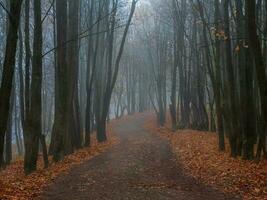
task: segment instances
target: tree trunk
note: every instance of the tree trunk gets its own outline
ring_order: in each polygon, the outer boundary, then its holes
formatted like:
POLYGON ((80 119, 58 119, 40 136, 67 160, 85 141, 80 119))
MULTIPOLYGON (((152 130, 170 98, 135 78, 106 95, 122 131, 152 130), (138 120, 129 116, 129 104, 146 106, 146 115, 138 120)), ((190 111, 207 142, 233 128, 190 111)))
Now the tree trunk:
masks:
POLYGON ((46 143, 45 136, 43 133, 40 137, 40 140, 42 148, 43 160, 44 164, 44 168, 47 168, 49 164, 48 155, 48 153, 46 143))
MULTIPOLYGON (((216 111, 217 129, 219 141, 219 150, 224 152, 225 148, 224 130, 223 125, 223 112, 221 102, 221 96, 222 98, 221 91, 221 67, 220 63, 221 51, 220 39, 217 37, 216 36, 215 43, 216 54, 215 61, 215 73, 214 94, 216 111)), ((220 10, 219 5, 219 0, 215 0, 215 11, 216 29, 217 33, 220 29, 219 22, 220 21, 220 17, 219 10, 220 10)))
POLYGON ((6 156, 5 157, 5 165, 9 165, 11 163, 12 157, 12 131, 13 115, 13 111, 15 104, 15 100, 16 96, 15 91, 15 75, 13 79, 13 80, 11 96, 10 109, 9 111, 8 124, 6 132, 6 141, 5 146, 6 144, 5 152, 6 156))
MULTIPOLYGON (((172 122, 172 129, 174 132, 177 128, 177 120, 176 115, 177 117, 176 102, 176 92, 177 78, 177 74, 178 62, 177 58, 178 54, 177 47, 177 31, 178 31, 175 25, 174 26, 174 53, 173 51, 174 60, 172 74, 171 98, 170 97, 171 102, 170 107, 170 111, 172 122)), ((173 24, 177 23, 177 18, 175 15, 173 24)), ((173 5, 175 5, 175 1, 173 0, 173 5)), ((177 11, 175 10, 174 13, 176 14, 177 11)), ((175 8, 175 6, 173 7, 175 8)))
POLYGON ((72 152, 71 141, 71 136, 66 125, 68 121, 68 88, 69 90, 68 83, 68 71, 67 62, 66 47, 65 43, 67 40, 67 1, 56 0, 56 16, 57 24, 56 22, 57 32, 57 62, 56 69, 55 92, 55 96, 56 100, 55 107, 56 105, 55 114, 55 118, 53 130, 54 141, 53 142, 53 157, 54 161, 62 160, 65 155, 72 152))
POLYGON ((230 131, 229 136, 231 151, 231 155, 232 157, 236 157, 238 153, 237 151, 237 147, 239 136, 238 124, 237 105, 236 103, 237 99, 236 95, 237 93, 236 89, 236 85, 234 81, 235 80, 234 69, 232 58, 232 52, 230 35, 229 6, 230 1, 228 0, 224 0, 224 17, 225 25, 224 23, 225 37, 226 37, 225 42, 226 65, 227 75, 227 80, 226 78, 227 84, 227 102, 229 105, 230 113, 228 114, 230 121, 230 131))
POLYGON ((5 55, 3 67, 2 79, 1 83, 0 92, 0 144, 0 167, 2 166, 3 156, 4 144, 4 140, 7 127, 7 123, 9 115, 10 103, 10 99, 12 87, 12 82, 14 73, 16 52, 18 36, 18 31, 20 19, 20 14, 22 2, 22 0, 10 0, 10 23, 9 25, 7 39, 5 55))
MULTIPOLYGON (((97 36, 96 47, 95 51, 96 51, 94 56, 93 53, 93 40, 91 35, 92 33, 92 28, 89 33, 90 33, 90 35, 88 41, 87 63, 86 82, 87 101, 86 104, 86 113, 85 120, 86 118, 85 125, 85 145, 86 147, 90 146, 91 123, 91 116, 92 118, 91 111, 92 89, 93 80, 94 80, 96 64, 95 61, 96 57, 95 59, 96 52, 97 54, 98 46, 99 36, 97 36)), ((93 23, 93 22, 94 0, 92 0, 90 5, 90 9, 89 26, 92 27, 93 23)), ((99 30, 99 23, 97 26, 97 30, 99 30)))
POLYGON ((76 136, 81 134, 79 133, 75 132, 81 130, 77 127, 80 124, 74 123, 76 117, 75 110, 75 95, 77 92, 78 86, 77 88, 78 80, 79 58, 79 40, 78 36, 79 32, 79 0, 69 0, 68 24, 68 36, 69 40, 74 40, 70 42, 69 42, 67 47, 68 61, 67 65, 68 67, 67 71, 68 75, 68 106, 67 104, 68 109, 67 110, 68 120, 67 124, 69 125, 68 130, 68 135, 72 135, 72 143, 71 145, 77 148, 78 148, 77 143, 76 145, 75 141, 77 137, 76 136))
POLYGON ((267 157, 266 152, 266 135, 267 125, 266 127, 267 119, 267 84, 266 71, 264 63, 264 60, 261 48, 260 40, 258 34, 257 35, 256 15, 255 10, 256 12, 256 4, 255 0, 246 0, 246 4, 245 8, 247 16, 247 24, 248 36, 250 51, 254 59, 258 84, 260 93, 260 98, 261 110, 262 118, 260 126, 260 133, 257 152, 257 159, 261 158, 262 151, 267 157))
POLYGON ((26 133, 25 149, 24 168, 25 174, 29 174, 36 170, 37 166, 38 154, 39 148, 40 138, 42 134, 42 32, 41 9, 41 0, 34 0, 34 28, 33 51, 32 67, 31 88, 31 98, 30 114, 27 118, 27 123, 30 129, 26 133))

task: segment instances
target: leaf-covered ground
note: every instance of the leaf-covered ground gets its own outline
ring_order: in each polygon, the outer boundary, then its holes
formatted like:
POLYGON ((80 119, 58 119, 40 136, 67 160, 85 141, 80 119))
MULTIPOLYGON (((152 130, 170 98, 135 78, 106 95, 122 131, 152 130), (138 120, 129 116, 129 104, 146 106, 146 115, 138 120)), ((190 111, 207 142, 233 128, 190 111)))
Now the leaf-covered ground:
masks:
MULTIPOLYGON (((73 168, 78 165, 102 153, 118 142, 117 138, 110 134, 110 129, 109 127, 108 141, 104 143, 99 144, 96 140, 95 136, 93 136, 92 143, 91 147, 82 149, 66 157, 61 162, 55 163, 50 164, 49 169, 42 169, 43 164, 40 157, 38 163, 38 170, 34 173, 26 177, 23 172, 23 161, 19 160, 13 163, 6 169, 0 172, 0 200, 28 200, 35 199, 41 194, 44 187, 52 183, 59 175, 66 174, 73 168)), ((51 157, 50 160, 51 163, 51 157)))
POLYGON ((183 165, 186 173, 192 176, 202 183, 213 187, 222 191, 223 192, 238 196, 246 200, 254 199, 263 200, 267 200, 267 160, 263 160, 258 163, 254 161, 247 161, 240 159, 234 159, 229 157, 229 145, 227 144, 226 152, 222 153, 218 151, 217 141, 218 139, 216 134, 212 133, 189 130, 179 130, 175 133, 171 132, 170 125, 168 122, 166 127, 161 128, 157 128, 155 116, 151 114, 149 122, 145 125, 148 129, 161 135, 169 140, 173 151, 176 154, 178 162, 183 165))
POLYGON ((199 183, 194 179, 186 175, 182 172, 181 165, 176 165, 176 159, 171 150, 169 143, 165 140, 145 129, 144 124, 149 117, 148 113, 144 113, 126 117, 120 120, 114 128, 114 132, 118 136, 120 143, 99 156, 95 157, 72 169, 68 174, 58 177, 52 184, 45 188, 40 199, 45 200, 145 200, 172 200, 176 199, 183 200, 236 200, 230 195, 226 195, 212 188, 199 183))

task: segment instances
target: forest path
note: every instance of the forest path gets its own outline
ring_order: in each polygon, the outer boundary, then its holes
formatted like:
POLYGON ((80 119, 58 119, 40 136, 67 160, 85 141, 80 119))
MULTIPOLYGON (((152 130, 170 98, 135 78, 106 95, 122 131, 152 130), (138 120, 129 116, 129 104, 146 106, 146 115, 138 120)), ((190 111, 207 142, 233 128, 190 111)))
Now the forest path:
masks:
POLYGON ((210 188, 204 186, 198 183, 193 179, 184 175, 181 170, 181 166, 177 166, 174 155, 172 153, 168 142, 162 139, 157 136, 146 131, 142 126, 149 114, 143 114, 130 117, 126 120, 124 119, 117 124, 114 131, 120 139, 120 143, 110 149, 106 152, 72 169, 69 174, 57 178, 54 183, 46 188, 41 198, 45 200, 125 200, 159 200, 180 199, 190 200, 197 199, 209 200, 231 199, 210 188))

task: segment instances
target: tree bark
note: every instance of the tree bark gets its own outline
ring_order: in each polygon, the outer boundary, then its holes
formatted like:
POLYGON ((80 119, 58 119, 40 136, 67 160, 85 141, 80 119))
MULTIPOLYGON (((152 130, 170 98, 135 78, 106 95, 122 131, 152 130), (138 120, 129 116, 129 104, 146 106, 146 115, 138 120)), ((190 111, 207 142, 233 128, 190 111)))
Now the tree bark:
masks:
POLYGON ((1 83, 0 92, 0 168, 2 165, 3 158, 4 140, 7 127, 7 123, 9 115, 10 103, 10 99, 12 87, 12 83, 14 72, 15 64, 15 60, 17 45, 18 35, 18 31, 20 19, 20 14, 21 10, 22 0, 10 0, 10 23, 9 25, 7 39, 5 55, 3 67, 2 79, 1 83))
POLYGON ((67 40, 67 1, 63 0, 56 0, 56 15, 57 41, 57 63, 56 68, 55 91, 55 96, 56 100, 55 105, 56 109, 55 110, 55 119, 53 129, 53 147, 52 145, 53 153, 53 157, 54 161, 62 160, 65 155, 69 154, 73 151, 71 143, 71 136, 66 125, 68 122, 69 117, 68 112, 69 109, 68 104, 69 98, 68 100, 69 95, 68 91, 69 87, 68 78, 67 55, 66 47, 65 43, 67 40))
POLYGON ((42 134, 42 47, 43 43, 42 34, 41 6, 41 0, 34 0, 34 28, 33 51, 32 66, 31 89, 31 94, 30 103, 31 101, 30 110, 30 114, 27 118, 27 123, 30 129, 24 134, 26 135, 25 142, 25 147, 24 168, 25 174, 29 174, 36 170, 37 166, 40 138, 42 134))
POLYGON ((257 152, 257 159, 261 158, 262 151, 266 157, 266 135, 267 125, 266 127, 267 119, 267 81, 263 55, 262 53, 260 40, 258 34, 257 35, 256 14, 256 4, 255 0, 246 0, 245 11, 246 9, 247 19, 247 24, 248 38, 251 55, 253 56, 255 64, 257 79, 258 84, 260 93, 260 97, 261 111, 262 118, 260 126, 260 133, 257 152))

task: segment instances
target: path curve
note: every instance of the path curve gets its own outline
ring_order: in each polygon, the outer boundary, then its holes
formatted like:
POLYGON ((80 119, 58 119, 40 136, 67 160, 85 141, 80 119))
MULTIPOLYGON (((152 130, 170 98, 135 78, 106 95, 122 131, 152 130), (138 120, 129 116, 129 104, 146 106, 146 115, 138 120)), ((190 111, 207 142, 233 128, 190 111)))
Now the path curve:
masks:
POLYGON ((123 120, 116 126, 114 131, 120 139, 120 143, 110 149, 106 152, 72 169, 69 174, 63 175, 56 179, 54 183, 46 188, 41 198, 43 200, 171 200, 176 199, 183 200, 213 200, 232 199, 212 189, 198 183, 192 178, 185 176, 182 172, 181 167, 176 164, 174 155, 171 152, 168 142, 146 131, 142 126, 149 114, 143 114, 130 117, 126 120, 123 120))

